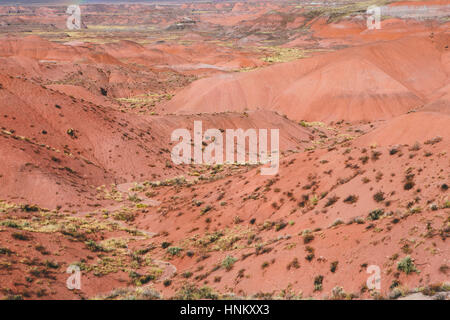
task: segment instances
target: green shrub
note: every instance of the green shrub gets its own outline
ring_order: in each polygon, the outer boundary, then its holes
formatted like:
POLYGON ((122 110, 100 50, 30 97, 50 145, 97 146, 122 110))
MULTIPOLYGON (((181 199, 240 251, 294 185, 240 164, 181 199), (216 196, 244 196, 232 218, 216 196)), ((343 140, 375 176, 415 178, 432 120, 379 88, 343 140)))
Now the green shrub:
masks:
POLYGON ((333 261, 330 266, 330 270, 332 273, 336 273, 335 272, 337 269, 338 265, 338 261, 333 261))
POLYGON ((171 244, 172 243, 166 242, 162 242, 161 245, 162 248, 164 249, 168 248, 171 244))
POLYGON ((17 233, 13 233, 12 236, 14 239, 19 240, 25 241, 30 240, 30 237, 25 234, 16 232, 17 233))
POLYGON ((404 186, 404 190, 408 190, 412 189, 415 185, 416 184, 412 181, 409 181, 405 183, 404 186))
POLYGON ((327 203, 326 201, 325 207, 328 207, 332 205, 338 201, 339 199, 339 197, 335 196, 331 196, 333 197, 329 197, 327 200, 327 203))
POLYGON ((323 278, 325 278, 321 275, 317 276, 316 276, 314 280, 314 291, 321 291, 322 289, 323 278))
POLYGON ((0 221, 0 225, 3 226, 12 228, 21 229, 21 226, 15 222, 11 220, 6 220, 1 222, 0 221))
POLYGON ((368 219, 374 221, 374 220, 378 220, 384 213, 384 210, 382 209, 376 209, 372 211, 371 211, 368 216, 368 219))
POLYGON ((47 268, 58 269, 60 267, 58 263, 56 262, 54 262, 47 260, 46 259, 45 264, 47 268))
POLYGON ((194 284, 186 284, 175 294, 175 299, 180 300, 197 300, 206 299, 215 300, 219 298, 218 294, 214 292, 211 288, 205 286, 201 288, 197 288, 194 284))
POLYGON ((138 286, 145 284, 155 279, 155 276, 153 275, 142 275, 134 271, 129 272, 129 276, 133 281, 134 284, 138 286))
POLYGON ((0 247, 0 254, 7 255, 9 256, 10 255, 13 253, 10 249, 2 247, 0 247))
POLYGON ((339 218, 335 220, 331 225, 331 227, 334 227, 345 223, 340 219, 339 218))
POLYGON ((182 248, 176 247, 169 247, 168 249, 167 247, 167 252, 173 256, 178 255, 182 250, 182 248))
POLYGON ((380 191, 375 194, 374 193, 373 199, 377 202, 381 202, 385 200, 385 197, 384 192, 380 191))
POLYGON ((24 211, 29 212, 37 212, 39 211, 39 207, 35 205, 34 205, 24 204, 26 205, 21 205, 21 209, 24 211))
POLYGON ((418 272, 410 256, 407 256, 397 263, 397 270, 405 272, 407 274, 409 274, 413 272, 418 272))
POLYGON ((170 286, 172 283, 172 281, 168 279, 166 280, 164 280, 163 285, 166 287, 170 286))
POLYGON ((201 210, 201 215, 202 215, 210 211, 211 209, 212 211, 212 206, 208 205, 206 207, 201 210))
POLYGON ((344 199, 344 202, 350 204, 356 203, 358 200, 358 196, 354 195, 349 195, 348 197, 344 199))
POLYGON ((276 223, 275 226, 275 230, 278 231, 282 230, 283 229, 287 226, 287 223, 283 221, 280 221, 276 223))
POLYGON ((231 256, 227 256, 222 262, 221 264, 223 268, 224 268, 228 271, 232 269, 234 264, 237 260, 237 259, 231 256))
POLYGON ((94 252, 100 252, 105 251, 103 247, 99 244, 92 240, 89 240, 85 242, 85 243, 88 249, 94 252))

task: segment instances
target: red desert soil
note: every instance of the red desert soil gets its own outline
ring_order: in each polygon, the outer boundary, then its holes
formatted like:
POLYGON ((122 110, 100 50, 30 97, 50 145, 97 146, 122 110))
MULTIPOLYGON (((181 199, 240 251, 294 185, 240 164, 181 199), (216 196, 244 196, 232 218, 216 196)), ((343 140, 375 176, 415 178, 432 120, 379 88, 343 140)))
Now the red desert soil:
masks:
POLYGON ((416 112, 400 116, 388 121, 384 124, 359 139, 360 144, 372 145, 372 144, 385 146, 399 144, 413 144, 417 141, 426 141, 439 136, 444 137, 450 136, 450 127, 448 126, 450 119, 450 113, 432 112, 421 110, 420 112, 416 112))
POLYGON ((162 176, 166 177, 184 171, 180 168, 167 168, 166 164, 170 159, 170 133, 177 128, 192 128, 194 120, 204 121, 204 128, 252 128, 257 124, 267 128, 285 127, 280 138, 281 150, 295 149, 302 140, 309 141, 309 133, 303 128, 271 112, 244 115, 232 113, 200 116, 141 117, 119 112, 104 105, 100 106, 84 100, 79 100, 53 90, 39 86, 30 81, 0 76, 0 99, 2 103, 2 137, 5 141, 4 146, 0 151, 5 160, 2 172, 2 195, 13 196, 48 207, 53 207, 67 202, 67 198, 89 198, 84 192, 98 185, 150 179, 162 176), (49 192, 42 193, 36 185, 45 185, 49 192), (75 185, 85 185, 80 189, 75 185), (24 184, 28 179, 32 182, 24 184), (62 175, 63 179, 55 178, 62 175))
MULTIPOLYGON (((1 6, 0 39, 0 266, 0 298, 13 299, 140 299, 282 298, 355 299, 397 298, 419 292, 427 297, 449 289, 450 183, 450 86, 449 23, 442 19, 424 21, 395 18, 384 20, 382 30, 365 31, 364 20, 356 14, 330 22, 326 16, 310 19, 308 9, 287 3, 250 1, 235 3, 193 3, 168 7, 164 5, 83 5, 85 29, 65 34, 63 7, 1 6), (171 160, 171 133, 180 127, 193 131, 194 121, 202 121, 203 129, 280 129, 280 168, 275 176, 261 176, 261 164, 174 165, 171 160), (263 58, 291 47, 308 57, 288 62, 270 63, 263 58), (81 269, 81 289, 69 290, 66 284, 70 264, 81 269), (381 291, 369 289, 366 282, 373 264, 381 269, 381 291)), ((394 5, 448 4, 444 1, 406 2, 394 5)))
POLYGON ((448 220, 448 209, 444 209, 447 192, 441 187, 448 178, 449 155, 440 151, 444 148, 436 138, 436 143, 420 140, 420 151, 412 146, 396 146, 397 153, 391 156, 389 147, 370 147, 357 139, 354 143, 343 144, 330 152, 326 149, 290 156, 283 160, 279 175, 273 178, 261 177, 255 169, 243 176, 196 186, 194 190, 176 187, 169 191, 156 188, 159 195, 155 198, 162 203, 155 215, 140 215, 137 219, 139 228, 150 229, 165 235, 159 240, 196 253, 193 258, 183 255, 172 262, 179 268, 193 273, 199 285, 207 281, 220 290, 244 296, 256 292, 270 293, 287 289, 298 295, 300 289, 304 296, 320 296, 320 292, 314 292, 313 278, 319 275, 325 276, 324 291, 329 292, 336 286, 344 287, 345 292, 358 292, 364 287, 367 276, 365 268, 372 264, 383 266, 382 295, 388 294, 390 285, 397 279, 405 287, 426 286, 428 281, 436 282, 445 281, 448 277, 438 269, 449 253, 444 237, 434 237, 429 232, 442 235, 448 220), (396 271, 396 260, 412 253, 421 270, 420 275, 406 276, 396 271), (231 271, 221 268, 221 262, 229 254, 237 259, 231 271), (338 272, 330 272, 330 264, 335 261, 339 262, 338 272), (382 210, 380 218, 370 213, 378 208, 382 210), (405 192, 407 180, 414 187, 405 192), (374 200, 374 194, 382 194, 382 200, 374 200), (435 201, 436 211, 429 209, 435 201), (315 255, 306 259, 311 250, 315 255), (428 256, 431 249, 435 254, 428 256), (229 186, 235 187, 230 193, 229 186))
MULTIPOLYGON (((407 37, 396 41, 382 42, 341 50, 336 52, 276 65, 251 72, 232 75, 221 75, 196 81, 180 92, 164 107, 162 111, 182 113, 207 112, 214 105, 216 111, 232 110, 236 111, 251 110, 276 110, 295 120, 333 121, 345 119, 351 121, 388 119, 419 107, 428 101, 428 97, 447 83, 448 77, 445 70, 447 63, 440 58, 449 50, 435 44, 429 37, 407 37), (426 67, 427 73, 421 72, 426 67)), ((448 35, 438 35, 448 43, 449 39, 448 35)))

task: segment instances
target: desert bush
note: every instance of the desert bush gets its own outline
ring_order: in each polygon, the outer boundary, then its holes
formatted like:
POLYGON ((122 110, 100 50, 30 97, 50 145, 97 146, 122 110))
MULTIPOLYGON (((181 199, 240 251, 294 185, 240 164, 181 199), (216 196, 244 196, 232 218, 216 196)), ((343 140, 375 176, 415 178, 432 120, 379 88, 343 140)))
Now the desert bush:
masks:
POLYGON ((202 209, 201 212, 202 215, 210 211, 211 209, 212 211, 212 206, 208 205, 202 209))
POLYGON ((357 202, 358 200, 358 196, 354 195, 350 195, 343 200, 345 203, 352 204, 357 202))
POLYGON ((167 252, 173 256, 178 255, 179 255, 179 254, 182 250, 182 248, 176 247, 169 247, 168 249, 167 247, 167 252))
POLYGON ((94 297, 94 299, 99 300, 152 300, 161 299, 161 294, 153 289, 148 287, 143 288, 122 288, 114 290, 108 294, 94 297))
POLYGON ((279 221, 275 223, 275 230, 278 231, 282 230, 283 229, 287 226, 287 223, 283 221, 279 221))
POLYGON ((15 222, 11 220, 3 220, 5 221, 1 221, 0 224, 2 226, 18 229, 21 229, 21 226, 15 222))
POLYGON ((8 256, 12 254, 13 253, 10 249, 2 247, 0 247, 0 255, 8 255, 8 256))
POLYGON ((89 250, 93 251, 94 252, 101 252, 106 250, 101 246, 102 245, 96 243, 96 242, 92 240, 89 240, 85 242, 85 244, 89 250))
POLYGON ((421 148, 420 144, 417 142, 408 150, 413 151, 419 151, 421 148))
POLYGON ((129 272, 129 276, 133 281, 134 284, 138 286, 145 284, 155 279, 155 276, 153 275, 142 275, 134 271, 129 272))
POLYGON ((334 261, 332 262, 331 262, 330 266, 330 270, 333 274, 337 269, 338 265, 338 261, 334 261))
POLYGON ((172 244, 169 242, 164 241, 164 242, 161 243, 161 248, 166 249, 172 244))
POLYGON ((397 263, 397 270, 405 272, 407 274, 409 274, 413 272, 418 272, 418 271, 415 266, 413 261, 410 256, 407 256, 397 263))
POLYGON ((372 151, 371 158, 374 161, 378 160, 381 154, 381 152, 377 151, 372 151))
POLYGON ((384 192, 380 191, 378 191, 378 192, 374 194, 373 199, 377 202, 381 202, 385 200, 385 197, 384 192))
POLYGON ((178 300, 197 300, 204 299, 215 300, 219 298, 219 295, 213 291, 214 290, 210 288, 205 286, 201 288, 196 287, 194 284, 185 284, 176 294, 174 298, 178 300))
POLYGON ((376 209, 372 211, 368 214, 368 219, 372 221, 378 220, 384 213, 384 210, 382 209, 376 209))
POLYGON ((300 268, 300 265, 297 258, 294 258, 287 266, 287 270, 291 270, 289 269, 294 268, 296 269, 300 268))
POLYGON ((347 295, 342 287, 338 286, 337 286, 332 289, 332 294, 331 298, 334 300, 339 300, 344 299, 348 296, 347 295))
POLYGON ((404 185, 404 190, 408 190, 412 189, 415 185, 416 184, 412 181, 407 181, 404 185))
POLYGON ((321 275, 314 277, 314 291, 321 291, 322 289, 323 278, 325 278, 321 275))
POLYGON ((237 259, 231 256, 227 256, 222 262, 221 264, 223 268, 224 268, 228 271, 232 269, 234 264, 237 260, 237 259))
POLYGON ((23 233, 15 232, 17 233, 13 233, 12 236, 14 239, 19 240, 26 241, 30 240, 30 237, 27 235, 23 233))
POLYGON ((339 218, 337 219, 332 223, 330 227, 334 227, 345 223, 340 219, 339 218))
POLYGON ((327 200, 327 203, 326 201, 325 207, 328 207, 332 205, 338 201, 339 199, 339 197, 335 196, 331 196, 333 197, 329 197, 327 200))

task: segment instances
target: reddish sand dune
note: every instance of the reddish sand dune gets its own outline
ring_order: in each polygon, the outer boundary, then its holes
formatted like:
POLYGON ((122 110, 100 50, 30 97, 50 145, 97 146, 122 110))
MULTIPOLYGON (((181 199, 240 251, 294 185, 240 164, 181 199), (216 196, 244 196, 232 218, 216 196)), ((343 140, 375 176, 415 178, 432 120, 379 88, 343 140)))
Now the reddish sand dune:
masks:
POLYGON ((157 50, 178 57, 183 57, 183 60, 162 62, 158 64, 166 64, 170 65, 183 64, 187 65, 190 63, 193 69, 197 63, 197 65, 211 65, 211 69, 215 66, 220 67, 225 67, 231 69, 237 69, 245 67, 255 67, 263 65, 263 62, 253 57, 249 53, 237 51, 226 47, 217 47, 213 45, 199 42, 188 46, 172 44, 146 45, 147 49, 155 51, 157 50))
MULTIPOLYGON (((142 65, 153 66, 162 63, 179 63, 187 61, 156 49, 152 50, 143 47, 136 43, 125 41, 119 45, 113 44, 106 46, 81 42, 71 42, 64 45, 53 43, 37 37, 14 38, 8 37, 0 40, 0 69, 2 73, 29 79, 48 85, 69 86, 74 89, 74 85, 84 88, 85 93, 90 92, 94 95, 85 100, 94 101, 105 101, 103 94, 117 98, 134 96, 150 92, 157 93, 164 91, 160 83, 165 83, 165 90, 170 90, 174 87, 182 86, 189 80, 187 76, 182 75, 172 70, 169 74, 158 70, 152 70, 142 65), (113 55, 107 54, 107 48, 113 55)), ((73 96, 84 98, 83 95, 78 95, 75 89, 73 96)))
POLYGON ((19 56, 14 56, 10 57, 0 57, 1 64, 0 62, 1 73, 5 74, 32 78, 43 77, 46 71, 39 62, 32 58, 25 57, 19 56))
MULTIPOLYGON (((50 42, 42 39, 36 36, 29 36, 22 39, 12 38, 6 38, 2 39, 2 45, 0 51, 0 56, 25 56, 30 57, 36 59, 44 59, 50 54, 54 54, 53 49, 57 47, 57 45, 50 42)), ((66 47, 67 51, 74 52, 73 48, 69 47, 66 47)))
POLYGON ((247 10, 247 6, 244 3, 238 2, 233 6, 232 12, 238 12, 245 11, 247 10))
POLYGON ((0 39, 0 216, 0 299, 86 299, 113 292, 108 298, 210 298, 213 291, 219 298, 288 299, 314 298, 333 299, 395 298, 413 292, 448 291, 449 223, 450 76, 449 22, 387 19, 380 30, 367 30, 362 16, 343 17, 338 23, 326 23, 324 18, 312 19, 294 2, 253 1, 234 3, 195 3, 182 5, 82 5, 83 21, 90 25, 125 25, 131 28, 96 28, 65 34, 49 24, 63 19, 62 7, 0 7, 6 21, 0 21, 0 30, 20 35, 29 33, 8 22, 22 23, 21 28, 39 30, 50 39, 75 39, 64 44, 33 37, 0 39), (177 141, 170 141, 174 129, 187 129, 193 137, 194 121, 202 121, 203 134, 207 129, 279 129, 280 161, 276 175, 261 175, 262 165, 237 164, 211 165, 193 163, 176 165, 170 155, 177 141), (288 41, 287 46, 331 47, 340 51, 312 53, 313 57, 244 72, 229 72, 242 67, 261 67, 269 64, 258 60, 288 41), (83 270, 81 290, 68 290, 66 267, 75 263, 83 270), (367 282, 371 265, 381 268, 381 291, 369 290, 367 282), (183 27, 184 17, 195 17, 195 26, 183 27), (43 24, 34 25, 38 19, 48 16, 43 24))
POLYGON ((431 97, 430 102, 425 105, 421 110, 422 111, 428 111, 445 113, 450 114, 450 84, 449 84, 434 93, 431 97))
POLYGON ((4 38, 0 40, 1 44, 0 49, 0 56, 8 57, 11 56, 19 56, 26 57, 38 60, 55 61, 80 61, 94 63, 117 64, 121 64, 118 60, 108 54, 93 52, 86 47, 57 44, 43 39, 37 36, 29 36, 24 38, 4 38))
MULTIPOLYGON (((328 23, 326 19, 319 18, 311 24, 311 29, 320 46, 324 47, 336 45, 346 45, 353 46, 359 44, 367 43, 375 41, 382 41, 399 39, 412 34, 419 35, 426 35, 432 32, 446 31, 448 28, 448 23, 432 21, 411 20, 405 20, 397 18, 393 18, 382 20, 380 29, 368 29, 365 20, 345 20, 333 23, 328 23)), ((289 45, 296 46, 295 41, 289 45)))
POLYGON ((242 128, 243 130, 252 129, 280 129, 280 147, 281 151, 292 150, 298 149, 304 146, 304 143, 309 141, 312 137, 311 133, 306 129, 291 121, 271 111, 250 111, 244 114, 228 112, 223 113, 188 115, 178 115, 150 117, 146 118, 152 126, 157 126, 159 130, 168 134, 176 128, 186 128, 192 132, 194 121, 202 121, 204 131, 210 128, 221 129, 237 129, 242 128))
POLYGON ((412 145, 416 142, 423 142, 438 137, 444 137, 446 141, 443 142, 447 145, 450 143, 449 139, 450 135, 450 114, 446 114, 437 112, 428 112, 422 111, 403 115, 395 118, 371 132, 358 139, 357 145, 364 146, 376 145, 385 146, 400 144, 405 144, 412 145))
MULTIPOLYGON (((50 91, 30 82, 1 76, 0 82, 4 88, 0 90, 2 109, 2 117, 1 126, 15 136, 22 136, 25 142, 30 141, 35 145, 40 147, 48 145, 52 150, 57 150, 56 158, 74 158, 79 165, 77 168, 69 167, 66 171, 86 180, 86 184, 91 180, 98 181, 113 182, 115 177, 123 180, 143 174, 150 163, 156 163, 146 159, 146 155, 157 154, 158 150, 149 150, 154 133, 147 133, 144 125, 140 130, 137 121, 133 130, 125 128, 130 124, 127 117, 108 108, 100 108, 87 102, 83 103, 55 91, 50 91), (89 177, 92 173, 91 168, 99 168, 95 176, 89 177), (126 153, 136 155, 132 157, 123 157, 126 153), (142 171, 138 172, 139 166, 142 171)), ((2 185, 3 192, 9 194, 12 190, 16 190, 20 196, 52 206, 56 205, 65 196, 62 191, 58 196, 47 192, 38 194, 30 191, 35 190, 32 185, 21 188, 22 182, 14 177, 16 170, 6 170, 3 177, 8 183, 2 185)), ((58 179, 52 178, 54 171, 61 167, 55 159, 56 168, 48 167, 43 171, 40 156, 36 156, 30 164, 34 167, 40 168, 45 176, 58 185, 58 179)), ((58 188, 55 184, 45 185, 49 190, 58 188)), ((16 165, 12 162, 5 165, 4 169, 11 165, 16 165)))
POLYGON ((411 0, 409 1, 401 1, 390 3, 389 6, 412 6, 410 7, 419 6, 423 6, 442 5, 446 5, 448 4, 448 0, 428 0, 424 1, 416 0, 411 0))
POLYGON ((430 39, 421 37, 411 37, 400 40, 375 44, 342 50, 337 52, 274 66, 252 72, 234 75, 219 76, 197 81, 181 92, 166 106, 165 111, 185 113, 233 110, 245 110, 268 109, 277 110, 296 120, 336 120, 344 118, 348 120, 366 120, 387 119, 423 105, 427 100, 428 96, 445 85, 448 79, 441 57, 443 51, 437 48, 430 39))
MULTIPOLYGON (((271 112, 246 115, 238 114, 225 114, 198 116, 149 117, 145 118, 118 112, 106 106, 98 106, 89 102, 72 98, 59 92, 44 88, 31 82, 0 75, 0 102, 2 106, 1 128, 5 131, 2 136, 13 143, 2 144, 1 151, 5 160, 1 173, 4 183, 0 184, 2 194, 20 198, 52 207, 75 197, 90 198, 80 192, 75 192, 76 185, 95 186, 106 183, 142 180, 161 176, 175 175, 183 170, 183 167, 166 168, 166 163, 170 158, 169 150, 171 133, 175 128, 192 128, 194 120, 204 120, 204 129, 211 128, 283 128, 280 139, 281 150, 295 149, 301 145, 302 141, 309 141, 310 134, 303 128, 271 112), (49 192, 40 192, 35 183, 43 185, 49 192), (19 148, 24 145, 29 147, 20 152, 13 152, 13 148, 19 148), (23 185, 24 180, 33 179, 33 183, 23 185), (25 175, 22 179, 16 174, 23 171, 25 175), (59 184, 67 186, 57 192, 59 184), (64 180, 67 175, 73 179, 64 180)), ((54 87, 63 92, 67 90, 72 91, 73 87, 54 87)), ((88 93, 77 90, 78 95, 84 96, 88 93)), ((87 193, 91 186, 83 191, 87 193)))
POLYGON ((294 119, 323 120, 327 121, 344 119, 349 120, 373 120, 383 118, 390 118, 406 111, 411 107, 421 105, 423 101, 399 82, 368 61, 357 58, 333 63, 308 74, 285 90, 280 97, 275 99, 273 105, 276 109, 294 119), (358 73, 353 70, 360 70, 358 73))
MULTIPOLYGON (((85 101, 75 99, 61 93, 40 86, 28 81, 1 76, 0 82, 3 86, 0 90, 2 110, 1 127, 15 136, 22 137, 25 144, 29 141, 41 148, 47 146, 56 152, 56 158, 73 158, 79 167, 65 169, 55 162, 56 168, 44 166, 43 175, 58 184, 58 179, 51 178, 60 168, 73 173, 81 179, 85 179, 87 184, 96 186, 100 182, 104 183, 115 182, 124 182, 129 179, 135 180, 164 172, 170 174, 170 170, 165 169, 165 162, 171 154, 160 154, 160 149, 167 146, 167 142, 170 138, 170 133, 151 128, 148 122, 137 117, 121 113, 105 106, 101 107, 85 101), (91 168, 98 168, 97 174, 93 175, 91 168), (92 179, 95 183, 89 183, 92 179)), ((15 178, 15 170, 7 170, 2 174, 7 183, 1 185, 4 194, 15 194, 46 205, 54 206, 65 197, 62 191, 58 196, 48 193, 35 194, 32 186, 20 188, 23 183, 15 178)), ((35 156, 32 166, 42 169, 40 156, 35 156)), ((57 189, 56 185, 48 185, 48 189, 57 189)), ((10 165, 17 166, 13 163, 4 165, 4 170, 10 165)))
POLYGON ((62 93, 68 96, 72 96, 80 100, 85 100, 92 103, 96 105, 100 105, 109 107, 113 107, 113 103, 109 100, 100 94, 94 94, 88 90, 83 87, 74 85, 68 85, 57 84, 51 85, 46 86, 46 87, 62 93))
POLYGON ((257 18, 261 16, 261 14, 262 14, 268 10, 264 9, 259 12, 253 13, 239 13, 232 16, 215 15, 201 16, 200 17, 201 21, 207 22, 223 26, 236 26, 243 22, 244 21, 252 20, 257 18))
POLYGON ((356 36, 361 34, 367 27, 364 20, 358 21, 342 21, 334 23, 328 23, 326 19, 320 18, 312 23, 311 28, 313 31, 315 36, 322 38, 346 38, 348 39, 356 36))
POLYGON ((187 61, 186 59, 179 56, 174 55, 155 48, 147 48, 136 43, 131 41, 121 41, 117 43, 111 43, 105 44, 101 46, 101 50, 110 55, 128 62, 132 62, 144 65, 162 65, 169 64, 167 65, 186 63, 187 61))
MULTIPOLYGON (((270 178, 262 176, 254 170, 240 176, 196 186, 194 192, 188 188, 155 188, 161 194, 157 198, 162 204, 159 209, 165 214, 139 215, 137 226, 159 232, 167 231, 168 236, 161 236, 159 241, 168 241, 195 252, 197 259, 185 255, 171 260, 177 269, 194 273, 193 281, 200 285, 207 280, 213 288, 223 292, 233 282, 233 294, 246 296, 260 292, 272 292, 291 287, 293 292, 302 292, 304 296, 322 297, 336 286, 341 286, 346 291, 365 296, 362 287, 367 279, 366 265, 378 265, 382 270, 382 295, 388 295, 392 281, 399 279, 408 289, 446 280, 446 275, 438 270, 449 251, 444 236, 440 238, 438 228, 445 228, 447 213, 442 207, 448 194, 440 185, 448 181, 448 154, 441 154, 443 141, 425 148, 432 154, 426 157, 423 151, 415 152, 415 158, 407 157, 407 147, 400 148, 397 154, 391 155, 388 148, 371 149, 346 145, 331 151, 324 149, 293 155, 283 160, 278 175, 270 178), (405 246, 416 262, 421 274, 396 274, 396 262, 405 257, 405 246), (214 267, 229 254, 238 260, 230 271, 214 267), (324 275, 323 291, 314 291, 314 277, 324 275), (370 219, 369 213, 378 208, 386 212, 386 216, 370 219), (407 174, 413 182, 414 190, 403 191, 407 174), (430 210, 426 199, 434 199, 437 210, 430 210), (203 202, 200 209, 192 205, 192 198, 203 202), (329 271, 333 260, 339 263, 337 271, 329 271), (375 200, 374 195, 381 191, 385 201, 375 200), (428 224, 432 226, 429 236, 424 236, 428 224), (213 208, 206 213, 201 213, 201 208, 213 208), (314 236, 306 240, 306 231, 314 236), (220 240, 211 240, 213 235, 217 235, 220 240), (188 242, 186 234, 193 234, 188 242), (429 253, 432 246, 436 255, 429 253), (351 194, 354 200, 346 200, 351 194), (195 222, 195 234, 191 228, 195 222), (199 264, 205 267, 198 271, 199 264), (242 272, 249 276, 240 277, 242 272), (298 262, 293 266, 294 257, 298 262), (226 207, 219 204, 223 200, 226 207), (202 229, 206 234, 202 239, 202 229), (416 202, 409 204, 416 197, 416 202)), ((182 286, 183 278, 175 278, 172 282, 182 286)), ((161 290, 171 291, 160 285, 161 290)))

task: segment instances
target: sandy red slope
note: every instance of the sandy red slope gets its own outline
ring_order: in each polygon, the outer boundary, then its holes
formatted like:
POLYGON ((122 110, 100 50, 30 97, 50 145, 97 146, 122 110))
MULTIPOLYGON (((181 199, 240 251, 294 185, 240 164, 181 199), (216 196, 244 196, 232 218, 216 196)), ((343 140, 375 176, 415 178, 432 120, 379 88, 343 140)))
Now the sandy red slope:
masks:
POLYGON ((446 113, 422 111, 403 115, 391 120, 359 139, 359 144, 372 145, 379 145, 386 146, 398 144, 408 144, 412 145, 416 142, 421 141, 426 141, 438 137, 450 137, 450 129, 448 125, 450 120, 450 114, 446 113))
MULTIPOLYGON (((382 273, 382 295, 387 296, 396 280, 406 290, 445 281, 447 277, 440 269, 448 255, 448 247, 445 241, 448 236, 448 209, 444 209, 449 192, 442 187, 448 180, 448 154, 440 152, 448 143, 448 134, 444 140, 433 144, 421 139, 419 149, 412 150, 412 145, 397 147, 397 152, 393 155, 389 146, 372 148, 364 142, 364 136, 352 143, 343 144, 330 151, 325 149, 294 155, 284 159, 278 175, 272 178, 263 177, 254 170, 240 176, 194 186, 194 190, 177 186, 172 188, 154 188, 162 205, 151 210, 151 214, 138 216, 137 227, 160 232, 159 241, 167 241, 186 251, 171 260, 180 272, 192 272, 193 276, 188 281, 201 286, 205 284, 219 291, 248 296, 260 292, 279 295, 288 288, 295 295, 302 291, 303 297, 317 297, 330 296, 333 288, 340 285, 346 292, 365 297, 370 296, 363 291, 368 277, 366 270, 369 265, 378 265, 382 273), (420 273, 405 274, 397 270, 397 263, 407 255, 412 256, 420 273), (229 272, 219 265, 226 256, 234 256, 237 261, 229 272), (314 277, 324 275, 323 290, 314 290, 314 277), (370 220, 370 212, 379 208, 387 215, 370 220), (305 230, 310 230, 315 237, 307 243, 302 235, 305 230), (338 261, 337 271, 329 271, 333 261, 338 261), (312 247, 315 254, 309 262, 306 258, 312 247), (412 189, 405 190, 406 181, 412 181, 412 189), (383 200, 375 200, 374 195, 381 192, 383 200), (192 258, 184 254, 189 250, 195 252, 192 258), (344 202, 351 195, 355 196, 353 202, 344 202), (208 206, 212 209, 204 213, 200 210, 208 206), (194 202, 202 202, 198 208, 194 202), (429 209, 435 204, 436 210, 429 209)), ((175 277, 173 287, 178 288, 187 281, 181 277, 175 277)), ((169 296, 173 291, 158 285, 169 296)), ((403 129, 402 125, 397 123, 397 130, 403 129)))
MULTIPOLYGON (((7 160, 2 171, 2 192, 12 197, 17 196, 29 201, 41 203, 52 207, 72 197, 71 190, 61 191, 55 196, 61 174, 72 176, 76 184, 95 186, 106 183, 142 180, 176 174, 184 170, 180 167, 171 169, 166 167, 166 162, 170 160, 170 152, 168 148, 172 131, 178 128, 192 128, 194 120, 204 121, 204 129, 213 128, 284 128, 280 140, 281 150, 296 149, 302 141, 309 141, 310 134, 306 130, 284 118, 271 112, 246 115, 233 113, 201 116, 143 117, 121 113, 106 106, 100 106, 84 100, 77 100, 57 91, 39 86, 30 81, 1 76, 0 98, 3 106, 0 124, 4 132, 3 137, 14 143, 5 143, 2 152, 7 160), (30 179, 32 171, 37 172, 33 179, 34 183, 23 185, 23 179, 15 174, 28 166, 31 171, 25 170, 25 179, 30 179), (26 151, 17 153, 10 148, 20 148, 21 144, 27 146, 26 151), (35 183, 45 185, 48 192, 40 192, 35 183), (28 155, 37 153, 34 158, 28 155), (52 164, 52 156, 56 157, 52 164)), ((79 197, 87 197, 79 193, 79 197)))
MULTIPOLYGON (((298 61, 277 65, 252 72, 242 74, 221 76, 197 81, 181 92, 165 107, 165 112, 208 112, 214 105, 214 111, 257 109, 277 110, 296 120, 362 120, 388 119, 418 107, 427 102, 428 96, 445 85, 449 79, 446 70, 447 62, 441 60, 442 53, 448 49, 436 45, 429 37, 410 37, 404 39, 367 45, 298 61)), ((448 36, 442 36, 448 44, 448 36)))
POLYGON ((93 52, 86 47, 76 46, 57 44, 43 39, 37 36, 29 36, 22 39, 20 38, 5 38, 1 40, 2 44, 0 51, 0 55, 5 57, 12 56, 22 56, 32 58, 37 60, 60 61, 81 61, 88 61, 97 63, 120 64, 120 62, 109 55, 93 52))
MULTIPOLYGON (((250 53, 204 43, 186 45, 164 44, 142 46, 130 41, 100 45, 74 42, 61 45, 35 37, 0 40, 0 96, 0 215, 0 297, 33 299, 46 298, 89 298, 120 288, 143 289, 133 272, 144 275, 156 270, 162 274, 146 283, 169 299, 185 285, 207 286, 221 294, 258 298, 323 298, 332 296, 340 286, 345 293, 335 299, 387 297, 393 289, 405 293, 448 282, 449 262, 449 154, 450 138, 448 33, 430 32, 420 23, 414 24, 392 19, 386 29, 376 34, 367 33, 351 20, 329 25, 318 19, 312 27, 322 45, 376 42, 245 73, 234 73, 201 79, 178 93, 165 107, 163 115, 140 115, 117 111, 116 97, 130 97, 138 93, 169 90, 184 85, 172 66, 196 68, 260 66, 250 53), (203 129, 270 128, 280 129, 281 162, 277 176, 261 176, 259 167, 244 165, 175 165, 170 161, 171 132, 179 127, 192 130, 194 121, 203 121, 203 129), (83 266, 81 291, 67 290, 65 268, 73 263, 83 266), (369 265, 381 267, 381 293, 370 292, 366 286, 369 265), (398 268, 398 263, 410 255, 417 270, 407 274, 398 268), (320 120, 334 123, 296 123, 281 115, 297 120, 320 120), (223 260, 229 256, 236 260, 227 268, 223 260), (31 205, 51 208, 62 207, 51 212, 31 205), (313 282, 323 276, 320 287, 313 282), (169 81, 161 82, 166 71, 169 81), (412 32, 416 35, 400 39, 412 32)), ((278 30, 288 9, 274 6, 278 11, 263 15, 271 3, 237 3, 230 17, 211 15, 209 21, 225 25, 240 25, 241 19, 257 19, 243 23, 258 30, 278 30)), ((142 18, 109 14, 102 17, 104 23, 138 24, 142 18)), ((159 16, 155 23, 165 26, 176 21, 174 16, 159 16)), ((202 2, 184 8, 211 10, 217 5, 202 2)), ((114 6, 87 7, 94 11, 100 8, 116 13, 114 6)), ((287 27, 298 28, 304 20, 300 18, 287 27)), ((137 10, 142 7, 127 6, 125 10, 137 10)), ((190 33, 187 38, 202 40, 190 33)), ((445 30, 445 24, 434 30, 445 30)))
MULTIPOLYGON (((382 20, 380 29, 368 29, 364 19, 355 19, 345 20, 329 23, 325 18, 319 18, 311 23, 311 29, 314 35, 314 40, 317 41, 316 45, 325 48, 340 45, 350 46, 377 41, 385 41, 399 39, 412 34, 425 36, 432 32, 438 33, 445 32, 448 28, 448 22, 428 21, 415 20, 411 19, 389 18, 382 20)), ((289 46, 297 46, 296 39, 285 45, 289 46)))

